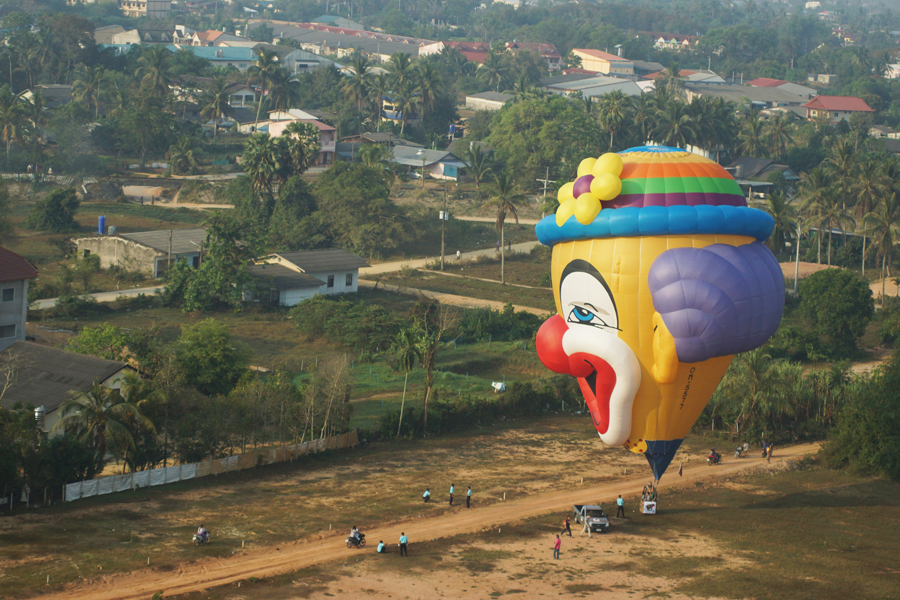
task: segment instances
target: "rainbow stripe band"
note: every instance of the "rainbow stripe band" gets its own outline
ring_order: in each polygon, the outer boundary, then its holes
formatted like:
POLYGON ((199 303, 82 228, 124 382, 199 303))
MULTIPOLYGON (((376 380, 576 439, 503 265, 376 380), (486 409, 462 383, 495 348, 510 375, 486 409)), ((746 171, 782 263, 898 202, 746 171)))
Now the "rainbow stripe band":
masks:
POLYGON ((554 215, 543 218, 535 227, 538 241, 549 246, 568 241, 599 238, 699 234, 744 235, 763 241, 770 236, 774 227, 774 219, 764 211, 744 206, 696 206, 679 205, 667 207, 663 206, 629 207, 601 210, 597 217, 589 225, 583 225, 572 216, 561 226, 557 226, 554 215))

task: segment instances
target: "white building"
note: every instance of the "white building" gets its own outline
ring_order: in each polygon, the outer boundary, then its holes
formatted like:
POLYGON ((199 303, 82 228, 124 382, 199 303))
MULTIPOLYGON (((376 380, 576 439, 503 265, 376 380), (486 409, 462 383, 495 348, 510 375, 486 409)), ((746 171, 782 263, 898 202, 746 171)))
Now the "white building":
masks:
POLYGON ((17 341, 25 339, 28 299, 28 288, 29 280, 37 277, 37 271, 25 258, 0 246, 0 352, 17 341))
POLYGON ((353 293, 358 291, 358 276, 360 268, 370 266, 364 259, 340 249, 282 252, 273 254, 257 264, 250 267, 249 272, 257 281, 258 290, 256 294, 244 292, 244 300, 262 300, 283 306, 293 306, 307 299, 320 294, 330 294, 353 293))

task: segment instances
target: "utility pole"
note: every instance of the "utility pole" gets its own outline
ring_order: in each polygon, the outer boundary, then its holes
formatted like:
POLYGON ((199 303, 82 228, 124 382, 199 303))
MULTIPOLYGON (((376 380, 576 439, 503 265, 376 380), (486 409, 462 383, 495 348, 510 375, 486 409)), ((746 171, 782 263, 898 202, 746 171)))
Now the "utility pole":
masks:
MULTIPOLYGON (((549 180, 549 167, 546 167, 546 173, 544 179, 536 179, 536 181, 543 183, 543 197, 547 197, 547 188, 549 183, 556 183, 556 180, 549 180)), ((542 213, 542 219, 543 217, 543 211, 542 213)))
POLYGON ((797 246, 796 251, 795 272, 794 279, 794 295, 796 296, 798 293, 799 265, 800 238, 801 230, 800 223, 798 219, 797 228, 797 235, 796 242, 797 246))
POLYGON ((447 210, 447 188, 445 182, 444 188, 443 203, 442 208, 444 209, 440 211, 439 217, 441 221, 441 251, 440 268, 442 272, 444 270, 445 254, 445 223, 449 218, 449 214, 447 210))

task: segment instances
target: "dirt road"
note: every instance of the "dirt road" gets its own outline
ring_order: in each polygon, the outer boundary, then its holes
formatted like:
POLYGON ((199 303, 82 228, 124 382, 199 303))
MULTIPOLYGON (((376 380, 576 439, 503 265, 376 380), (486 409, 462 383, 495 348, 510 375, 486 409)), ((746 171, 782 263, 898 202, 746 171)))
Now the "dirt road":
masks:
MULTIPOLYGON (((210 560, 183 566, 175 571, 159 572, 147 570, 127 575, 112 576, 101 582, 88 585, 74 585, 53 593, 39 596, 43 599, 64 599, 107 600, 146 599, 161 590, 165 597, 201 591, 254 577, 268 577, 342 559, 349 552, 344 543, 345 533, 341 532, 323 540, 309 540, 262 550, 236 554, 232 558, 210 560)), ((614 499, 617 495, 632 496, 638 495, 649 477, 643 472, 640 477, 584 488, 568 489, 535 495, 519 500, 468 510, 461 508, 457 511, 437 517, 424 518, 366 531, 369 540, 385 539, 395 543, 403 530, 408 535, 413 553, 417 541, 429 540, 492 528, 508 523, 555 512, 562 514, 570 510, 574 499, 585 498, 614 499)), ((683 477, 679 477, 674 464, 659 489, 679 487, 703 480, 766 466, 762 458, 729 459, 724 464, 711 468, 702 463, 685 468, 683 477)), ((818 452, 820 444, 806 444, 780 449, 773 459, 773 464, 818 452)))
MULTIPOLYGON (((504 302, 474 298, 414 288, 378 283, 378 289, 416 297, 422 296, 435 299, 444 304, 466 308, 479 308, 488 307, 501 312, 505 306, 504 302)), ((517 313, 522 311, 545 317, 551 314, 549 310, 517 305, 512 306, 517 313)), ((360 279, 358 283, 360 287, 374 289, 377 282, 360 279)))

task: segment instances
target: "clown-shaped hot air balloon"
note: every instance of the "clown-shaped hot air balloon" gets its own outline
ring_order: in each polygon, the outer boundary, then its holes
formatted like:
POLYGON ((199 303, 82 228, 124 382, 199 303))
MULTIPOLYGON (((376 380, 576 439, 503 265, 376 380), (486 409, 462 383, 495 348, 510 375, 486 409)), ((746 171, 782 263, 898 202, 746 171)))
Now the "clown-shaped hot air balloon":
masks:
POLYGON ((544 218, 536 227, 539 240, 553 249, 551 272, 558 314, 546 321, 538 333, 537 348, 540 359, 550 370, 576 376, 601 440, 645 455, 657 480, 662 476, 684 438, 708 402, 735 354, 759 347, 776 331, 782 317, 785 283, 777 260, 763 244, 774 228, 772 216, 747 206, 738 184, 719 164, 677 148, 648 146, 581 162, 577 180, 561 188, 558 214, 544 218))

